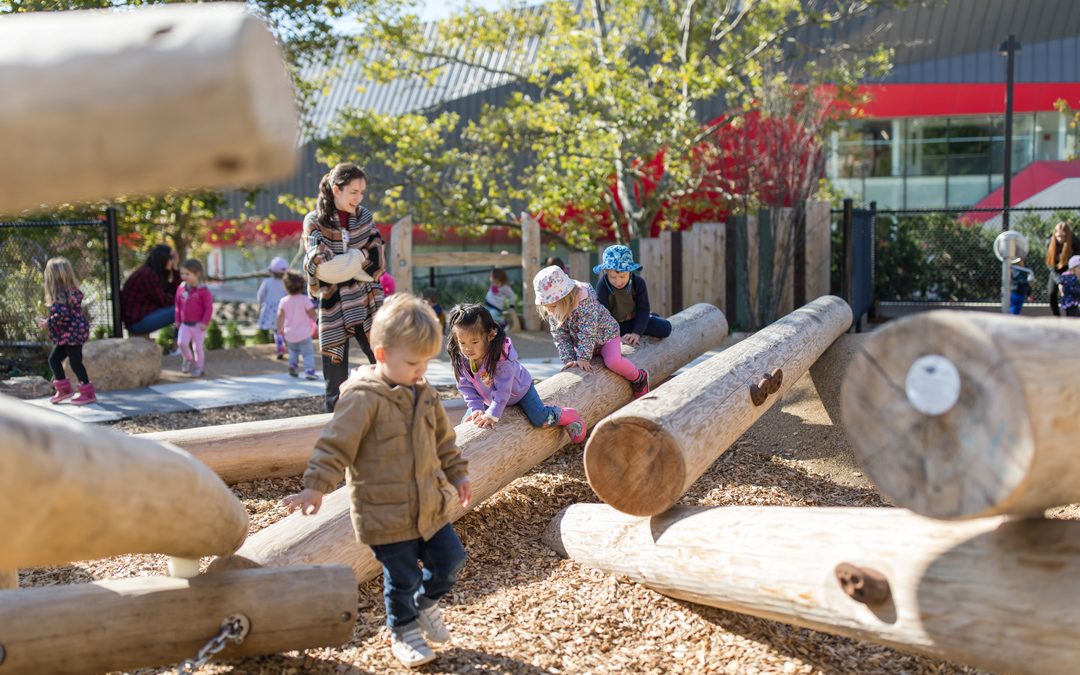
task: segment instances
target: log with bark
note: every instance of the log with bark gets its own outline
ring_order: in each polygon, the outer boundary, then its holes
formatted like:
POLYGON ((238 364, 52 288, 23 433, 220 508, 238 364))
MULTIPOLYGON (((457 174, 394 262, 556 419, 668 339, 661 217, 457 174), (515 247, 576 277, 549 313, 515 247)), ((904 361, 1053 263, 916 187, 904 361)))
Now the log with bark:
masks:
MULTIPOLYGON (((349 514, 349 496, 346 488, 340 488, 324 498, 320 512, 314 516, 291 515, 253 535, 234 556, 213 560, 211 570, 240 568, 248 566, 286 566, 322 563, 340 563, 352 566, 359 582, 370 579, 381 571, 368 547, 357 544, 349 514)), ((532 426, 518 406, 510 406, 494 430, 481 429, 468 422, 456 428, 459 447, 468 461, 473 490, 473 506, 480 503, 567 444, 570 440, 562 428, 540 429, 532 426)), ((712 305, 698 304, 672 317, 673 329, 671 336, 662 340, 646 338, 638 349, 622 348, 638 367, 647 369, 654 381, 661 381, 704 352, 720 344, 727 334, 727 323, 722 313, 712 305)), ((590 426, 631 400, 632 392, 628 380, 601 366, 601 359, 593 359, 598 371, 589 374, 579 370, 561 373, 538 384, 537 389, 545 404, 576 408, 581 416, 590 426)), ((456 504, 452 517, 456 520, 465 512, 456 504)))
POLYGON ((600 498, 620 511, 636 515, 653 515, 671 508, 708 467, 785 392, 851 324, 851 310, 842 298, 824 295, 683 374, 603 420, 595 429, 585 448, 584 465, 590 485, 600 498))
POLYGON ((1002 514, 1031 515, 1059 505, 1080 502, 1080 462, 1075 448, 1080 427, 1080 358, 1075 357, 1080 339, 1080 323, 1053 318, 1038 319, 969 312, 940 311, 924 313, 890 324, 874 332, 849 369, 842 392, 843 423, 858 460, 877 487, 894 503, 930 517, 953 519, 1002 514))
POLYGON ((322 647, 340 646, 350 639, 356 618, 356 587, 352 571, 342 565, 235 571, 183 579, 164 577, 144 577, 101 581, 84 584, 4 591, 0 605, 0 673, 18 674, 86 675, 176 664, 192 657, 221 631, 224 621, 240 614, 250 627, 241 644, 228 643, 215 658, 224 659, 322 647))
MULTIPOLYGON (((315 442, 332 414, 319 414, 291 418, 220 425, 181 430, 138 434, 136 438, 174 445, 186 451, 213 470, 227 485, 267 478, 298 476, 304 472, 315 442)), ((453 424, 459 424, 467 407, 463 399, 451 399, 441 402, 453 424)))
POLYGON ((86 11, 16 13, 0 22, 0 89, 9 94, 0 97, 0 213, 14 213, 48 204, 92 201, 128 194, 164 193, 170 190, 259 184, 289 177, 298 165, 296 112, 293 93, 280 50, 266 25, 238 4, 134 8, 120 12, 86 11), (62 165, 65 179, 56 181, 56 170, 62 165))
POLYGON ((630 579, 671 597, 835 634, 852 637, 1012 675, 1073 675, 1080 660, 1080 587, 1074 582, 1080 573, 1080 521, 1007 519, 999 517, 956 522, 935 521, 902 509, 754 507, 677 507, 651 519, 626 515, 602 504, 577 504, 564 509, 550 524, 543 540, 555 550, 581 564, 630 579))
POLYGON ((229 554, 238 548, 248 533, 248 514, 242 503, 212 471, 180 449, 85 425, 67 416, 0 395, 0 541, 0 569, 54 564, 133 553, 157 553, 184 558, 229 554))

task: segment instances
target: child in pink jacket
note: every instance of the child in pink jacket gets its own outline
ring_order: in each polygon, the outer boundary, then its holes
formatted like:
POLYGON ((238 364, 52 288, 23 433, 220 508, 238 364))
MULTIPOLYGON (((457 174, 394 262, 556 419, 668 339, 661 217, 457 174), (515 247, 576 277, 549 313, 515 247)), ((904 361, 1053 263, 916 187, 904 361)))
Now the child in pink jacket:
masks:
POLYGON ((182 372, 188 373, 194 378, 203 376, 204 358, 204 344, 207 328, 212 316, 213 308, 213 300, 210 292, 203 282, 203 267, 198 260, 190 259, 180 264, 180 274, 182 282, 177 289, 175 300, 175 318, 177 329, 177 342, 183 356, 182 372))

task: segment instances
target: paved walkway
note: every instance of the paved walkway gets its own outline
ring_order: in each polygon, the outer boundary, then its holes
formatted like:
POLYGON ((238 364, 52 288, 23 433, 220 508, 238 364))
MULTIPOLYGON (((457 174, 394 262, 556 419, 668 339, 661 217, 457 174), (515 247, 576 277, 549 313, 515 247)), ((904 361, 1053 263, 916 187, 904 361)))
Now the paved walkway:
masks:
MULTIPOLYGON (((203 410, 227 406, 319 396, 325 394, 325 384, 321 377, 316 380, 289 377, 286 362, 274 360, 274 345, 236 349, 208 353, 206 368, 208 375, 234 373, 223 377, 192 379, 179 372, 180 357, 164 357, 163 362, 163 375, 157 384, 145 388, 97 393, 98 402, 87 406, 73 406, 67 403, 51 405, 47 397, 26 401, 87 423, 116 421, 144 414, 156 414, 190 410, 203 410)), ((554 355, 519 359, 535 379, 543 380, 560 372, 563 368, 548 335, 546 344, 554 355)), ((455 385, 454 375, 444 354, 429 364, 426 378, 433 385, 455 385)), ((515 345, 522 344, 522 353, 538 353, 547 349, 538 335, 519 340, 519 335, 514 335, 515 345)), ((703 355, 677 372, 694 367, 742 338, 732 335, 722 346, 703 355)), ((367 361, 361 354, 358 359, 350 358, 350 365, 359 365, 367 361)))

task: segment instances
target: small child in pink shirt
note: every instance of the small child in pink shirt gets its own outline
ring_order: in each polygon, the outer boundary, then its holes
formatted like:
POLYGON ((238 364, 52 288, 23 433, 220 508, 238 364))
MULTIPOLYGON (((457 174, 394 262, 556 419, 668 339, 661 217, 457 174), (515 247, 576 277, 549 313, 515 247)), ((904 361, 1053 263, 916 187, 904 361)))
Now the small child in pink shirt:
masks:
POLYGON ((303 359, 306 380, 318 379, 314 369, 314 358, 313 343, 310 330, 310 318, 314 316, 315 310, 305 293, 307 285, 306 280, 300 275, 291 271, 284 273, 283 284, 288 295, 280 300, 277 312, 276 327, 277 334, 282 335, 289 352, 289 376, 298 377, 299 356, 303 359))

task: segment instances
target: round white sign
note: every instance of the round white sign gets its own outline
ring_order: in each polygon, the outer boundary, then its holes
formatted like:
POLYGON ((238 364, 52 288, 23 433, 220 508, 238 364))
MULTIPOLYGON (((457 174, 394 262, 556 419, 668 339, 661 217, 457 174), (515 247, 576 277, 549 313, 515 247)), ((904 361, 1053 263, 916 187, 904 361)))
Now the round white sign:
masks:
POLYGON ((926 355, 916 360, 909 369, 905 384, 906 394, 910 403, 921 413, 928 416, 940 416, 953 408, 959 399, 961 387, 961 379, 958 370, 950 360, 940 355, 926 355))

